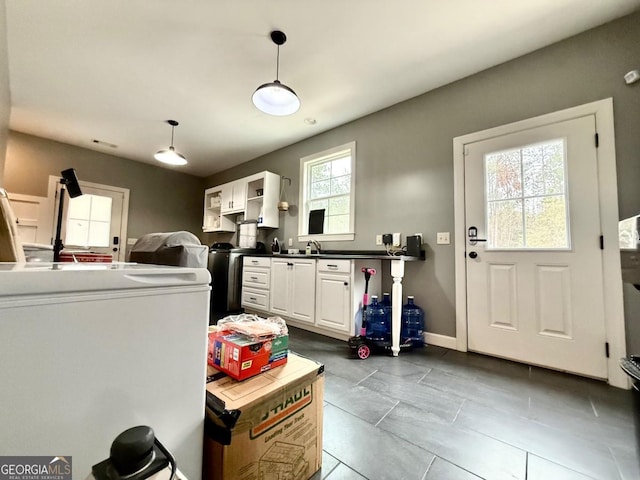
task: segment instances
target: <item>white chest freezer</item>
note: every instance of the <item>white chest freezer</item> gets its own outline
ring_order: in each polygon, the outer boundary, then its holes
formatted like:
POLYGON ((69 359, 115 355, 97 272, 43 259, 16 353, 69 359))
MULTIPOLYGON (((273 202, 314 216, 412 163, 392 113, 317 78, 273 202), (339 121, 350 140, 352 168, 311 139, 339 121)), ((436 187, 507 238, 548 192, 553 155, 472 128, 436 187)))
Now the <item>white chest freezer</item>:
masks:
POLYGON ((0 452, 4 455, 72 456, 73 478, 86 478, 94 464, 108 457, 111 443, 119 433, 135 425, 151 425, 160 441, 175 455, 178 467, 191 480, 199 480, 201 476, 210 277, 208 269, 126 264, 75 264, 28 263, 24 264, 0 264, 0 383, 2 390, 0 401, 0 452))

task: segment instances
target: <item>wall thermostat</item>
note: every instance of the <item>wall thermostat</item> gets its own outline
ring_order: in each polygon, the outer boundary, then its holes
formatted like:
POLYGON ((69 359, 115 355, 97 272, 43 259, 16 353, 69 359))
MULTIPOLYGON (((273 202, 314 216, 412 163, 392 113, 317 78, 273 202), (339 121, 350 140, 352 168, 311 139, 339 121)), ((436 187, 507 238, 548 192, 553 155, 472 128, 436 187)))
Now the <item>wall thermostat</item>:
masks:
POLYGON ((640 71, 638 70, 632 70, 624 75, 625 82, 629 85, 634 83, 640 80, 640 71))

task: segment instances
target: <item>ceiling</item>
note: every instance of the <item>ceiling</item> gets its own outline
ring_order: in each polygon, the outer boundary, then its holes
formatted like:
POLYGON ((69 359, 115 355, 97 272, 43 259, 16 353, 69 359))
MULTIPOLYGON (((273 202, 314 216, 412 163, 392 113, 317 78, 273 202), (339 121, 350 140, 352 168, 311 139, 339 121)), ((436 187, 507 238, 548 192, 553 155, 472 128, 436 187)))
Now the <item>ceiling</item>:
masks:
POLYGON ((171 128, 165 120, 177 119, 174 146, 189 159, 189 165, 171 168, 198 176, 207 176, 317 134, 640 9, 640 0, 393 0, 133 0, 6 0, 10 86, 12 102, 10 129, 156 165, 153 154, 171 143, 171 128), (274 80, 276 75, 276 47, 268 36, 273 29, 283 30, 289 39, 280 49, 280 81, 295 90, 303 104, 298 112, 288 117, 271 117, 255 109, 250 98, 257 86, 274 80))

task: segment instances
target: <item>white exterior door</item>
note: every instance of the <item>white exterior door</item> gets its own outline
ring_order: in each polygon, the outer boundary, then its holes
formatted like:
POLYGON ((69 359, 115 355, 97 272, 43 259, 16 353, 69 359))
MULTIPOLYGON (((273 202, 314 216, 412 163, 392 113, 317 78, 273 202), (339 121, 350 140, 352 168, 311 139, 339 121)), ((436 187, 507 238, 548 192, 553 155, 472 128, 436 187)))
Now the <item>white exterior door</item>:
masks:
POLYGON ((603 274, 603 258, 600 241, 601 231, 595 115, 576 118, 464 145, 464 162, 468 345, 470 350, 599 378, 607 378, 607 371, 603 274))
MULTIPOLYGON (((129 190, 121 188, 87 182, 79 180, 82 195, 74 198, 65 195, 61 236, 64 247, 68 250, 88 250, 95 253, 111 254, 114 261, 126 261, 126 237, 128 214, 129 190)), ((57 222, 57 210, 60 186, 57 177, 50 177, 50 192, 53 181, 56 194, 54 224, 57 222)))

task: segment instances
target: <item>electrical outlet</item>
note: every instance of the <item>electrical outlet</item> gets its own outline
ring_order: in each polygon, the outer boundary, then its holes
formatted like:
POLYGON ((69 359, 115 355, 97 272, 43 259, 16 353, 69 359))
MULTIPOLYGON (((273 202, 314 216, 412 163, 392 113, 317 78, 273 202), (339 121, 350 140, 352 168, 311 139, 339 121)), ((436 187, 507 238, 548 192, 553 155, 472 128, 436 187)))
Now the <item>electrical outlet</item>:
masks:
POLYGON ((377 234, 379 235, 376 235, 376 245, 382 245, 383 243, 382 239, 382 235, 381 234, 377 234))
POLYGON ((393 246, 397 247, 401 246, 401 233, 393 233, 393 246))
POLYGON ((450 244, 450 232, 437 232, 437 244, 450 244))
POLYGON ((384 245, 391 245, 392 243, 392 234, 382 234, 382 241, 384 245))
POLYGON ((293 246, 293 242, 292 238, 289 238, 288 241, 288 247, 292 247, 293 246))

